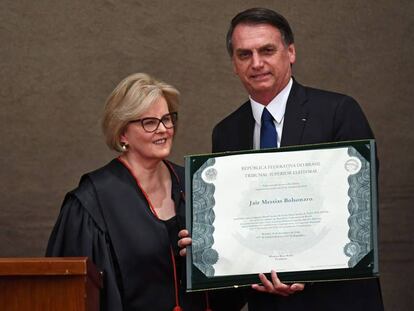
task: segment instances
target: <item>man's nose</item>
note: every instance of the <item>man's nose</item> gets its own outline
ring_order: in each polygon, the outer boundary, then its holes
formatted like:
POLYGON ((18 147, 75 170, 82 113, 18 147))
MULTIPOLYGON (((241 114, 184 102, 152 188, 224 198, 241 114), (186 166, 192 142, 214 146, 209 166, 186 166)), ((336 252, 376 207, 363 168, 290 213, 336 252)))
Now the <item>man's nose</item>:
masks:
POLYGON ((261 68, 263 65, 263 61, 261 56, 256 52, 254 52, 252 56, 252 67, 255 69, 261 68))

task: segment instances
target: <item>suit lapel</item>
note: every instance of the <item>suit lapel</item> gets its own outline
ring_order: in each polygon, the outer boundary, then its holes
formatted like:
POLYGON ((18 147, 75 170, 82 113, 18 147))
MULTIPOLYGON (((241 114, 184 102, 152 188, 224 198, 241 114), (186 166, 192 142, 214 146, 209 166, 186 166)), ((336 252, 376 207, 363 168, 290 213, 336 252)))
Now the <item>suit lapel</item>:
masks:
POLYGON ((247 101, 247 102, 243 104, 242 109, 242 115, 241 113, 239 132, 240 142, 239 150, 248 150, 253 149, 253 137, 255 122, 253 115, 250 101, 247 101))
POLYGON ((308 113, 305 105, 307 100, 306 92, 304 87, 299 84, 294 80, 290 94, 288 98, 284 119, 283 131, 282 135, 281 146, 286 146, 297 145, 301 144, 304 129, 307 121, 308 113))

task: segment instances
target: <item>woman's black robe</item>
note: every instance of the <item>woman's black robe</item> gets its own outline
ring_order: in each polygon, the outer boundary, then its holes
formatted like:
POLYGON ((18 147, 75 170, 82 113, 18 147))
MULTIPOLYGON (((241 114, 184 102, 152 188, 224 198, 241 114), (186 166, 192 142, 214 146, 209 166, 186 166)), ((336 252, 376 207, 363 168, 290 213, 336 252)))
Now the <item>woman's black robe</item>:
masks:
MULTIPOLYGON (((170 239, 166 225, 153 214, 145 197, 128 169, 119 160, 115 159, 103 167, 83 176, 78 187, 66 195, 59 217, 51 235, 46 252, 47 256, 88 256, 104 274, 104 288, 101 295, 101 310, 119 311, 124 310, 142 310, 165 311, 172 310, 175 304, 175 297, 173 267, 170 250, 170 239)), ((170 169, 172 184, 172 199, 175 201, 178 229, 184 228, 184 203, 181 184, 184 180, 184 169, 172 163, 170 169)), ((184 290, 180 288, 180 303, 184 310, 198 311, 204 309, 205 301, 203 294, 184 294, 184 290)), ((184 260, 176 256, 178 265, 184 267, 184 260)))

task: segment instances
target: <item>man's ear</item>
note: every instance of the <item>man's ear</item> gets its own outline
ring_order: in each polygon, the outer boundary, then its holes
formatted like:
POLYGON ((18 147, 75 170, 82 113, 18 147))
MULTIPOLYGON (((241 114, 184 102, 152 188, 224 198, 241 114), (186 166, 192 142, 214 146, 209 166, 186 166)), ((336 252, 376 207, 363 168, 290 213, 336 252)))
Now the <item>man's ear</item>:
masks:
POLYGON ((294 44, 293 43, 288 46, 288 52, 291 65, 293 65, 295 63, 296 59, 296 52, 294 44))
POLYGON ((232 62, 232 66, 234 74, 236 74, 238 77, 237 65, 236 67, 235 62, 233 56, 231 60, 232 62))

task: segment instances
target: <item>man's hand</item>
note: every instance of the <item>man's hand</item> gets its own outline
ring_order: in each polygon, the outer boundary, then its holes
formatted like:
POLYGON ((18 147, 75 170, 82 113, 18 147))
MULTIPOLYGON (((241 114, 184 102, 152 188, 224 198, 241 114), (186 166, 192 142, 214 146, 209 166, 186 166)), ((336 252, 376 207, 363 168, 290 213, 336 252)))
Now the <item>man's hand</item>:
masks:
POLYGON ((273 269, 271 272, 271 281, 267 279, 265 275, 261 273, 259 277, 263 285, 253 284, 252 288, 260 292, 265 292, 278 295, 285 296, 289 296, 289 295, 303 290, 305 285, 301 283, 296 283, 287 285, 287 284, 282 283, 278 277, 276 272, 273 269))
POLYGON ((184 230, 179 231, 178 236, 180 238, 178 241, 178 245, 180 249, 179 253, 181 257, 182 256, 186 256, 186 247, 190 245, 191 245, 192 241, 190 237, 189 238, 189 233, 187 230, 183 229, 184 230))

